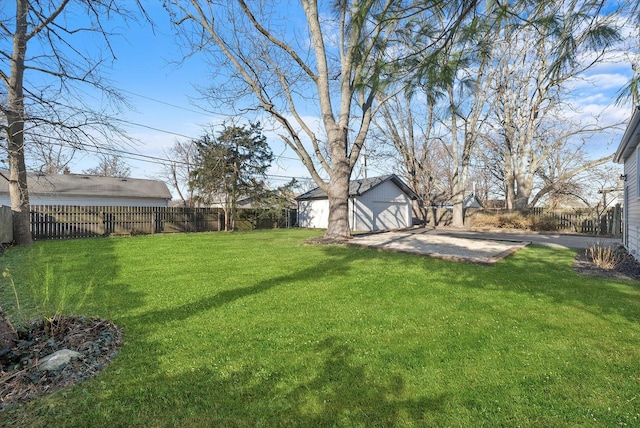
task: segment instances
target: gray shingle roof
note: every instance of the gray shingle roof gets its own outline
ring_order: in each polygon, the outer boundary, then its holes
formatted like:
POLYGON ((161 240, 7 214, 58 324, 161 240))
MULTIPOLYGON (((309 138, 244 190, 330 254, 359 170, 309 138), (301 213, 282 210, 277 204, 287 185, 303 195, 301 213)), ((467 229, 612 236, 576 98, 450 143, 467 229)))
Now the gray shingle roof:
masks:
MULTIPOLYGON (((30 194, 35 195, 86 196, 120 197, 127 198, 150 198, 171 199, 171 194, 166 184, 162 181, 146 179, 106 177, 78 174, 66 174, 54 175, 29 173, 27 179, 30 194)), ((8 182, 4 179, 0 179, 0 193, 8 194, 8 182)), ((2 170, 2 174, 8 177, 8 172, 2 170)))
MULTIPOLYGON (((349 186, 349 197, 360 196, 377 186, 387 181, 391 181, 412 199, 418 199, 418 195, 405 184, 404 181, 394 174, 357 180, 351 180, 349 186)), ((316 188, 297 197, 296 200, 327 199, 327 194, 317 186, 316 188)))
POLYGON ((619 163, 623 163, 633 152, 640 142, 640 105, 636 105, 634 109, 633 114, 628 124, 624 134, 614 155, 614 162, 619 163))

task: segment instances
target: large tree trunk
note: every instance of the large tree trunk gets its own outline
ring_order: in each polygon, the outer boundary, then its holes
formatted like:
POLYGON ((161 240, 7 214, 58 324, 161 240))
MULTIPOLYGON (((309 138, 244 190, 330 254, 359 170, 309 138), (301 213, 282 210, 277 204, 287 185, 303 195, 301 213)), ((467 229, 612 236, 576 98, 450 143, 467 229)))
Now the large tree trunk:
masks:
POLYGON ((458 130, 456 106, 453 86, 448 86, 449 106, 451 117, 451 134, 452 146, 451 150, 452 160, 455 168, 453 177, 452 188, 452 226, 458 228, 464 227, 463 199, 464 197, 464 175, 462 165, 462 159, 463 155, 460 148, 460 143, 458 139, 458 130))
POLYGON ((453 198, 452 218, 452 222, 451 226, 457 228, 464 228, 464 213, 463 202, 462 198, 456 197, 453 198))
POLYGON ((514 205, 514 209, 521 211, 525 211, 528 207, 533 187, 533 175, 526 175, 522 174, 521 176, 516 176, 516 180, 517 188, 515 196, 514 205))
POLYGON ((16 15, 16 29, 13 41, 13 52, 11 60, 11 73, 8 86, 8 108, 5 112, 8 124, 7 143, 9 162, 9 189, 13 219, 13 231, 15 245, 28 245, 32 243, 30 228, 29 199, 28 195, 24 145, 24 91, 23 87, 27 41, 27 25, 28 1, 18 1, 16 15))
POLYGON ((17 126, 10 126, 9 129, 14 130, 20 127, 19 134, 13 134, 13 138, 9 140, 8 144, 9 162, 9 192, 10 196, 13 222, 13 229, 14 243, 17 245, 28 245, 32 243, 32 238, 30 228, 30 212, 26 169, 24 157, 21 153, 25 150, 22 140, 23 125, 19 120, 11 125, 18 123, 17 126))
POLYGON ((329 203, 329 213, 328 226, 325 234, 325 238, 330 239, 345 240, 351 238, 351 233, 349 223, 349 184, 351 172, 348 162, 338 162, 331 175, 331 180, 327 188, 327 192, 329 203))

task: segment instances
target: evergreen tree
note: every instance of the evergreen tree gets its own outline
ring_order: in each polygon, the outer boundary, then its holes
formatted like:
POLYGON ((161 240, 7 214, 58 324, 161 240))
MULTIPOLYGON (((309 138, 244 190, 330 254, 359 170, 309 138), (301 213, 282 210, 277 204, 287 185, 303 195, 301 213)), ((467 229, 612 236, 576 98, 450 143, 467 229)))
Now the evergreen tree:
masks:
POLYGON ((225 214, 225 230, 234 230, 238 201, 242 197, 255 197, 261 193, 264 188, 264 179, 273 159, 273 154, 262 132, 261 123, 256 123, 245 126, 227 126, 215 136, 210 131, 196 141, 197 151, 196 167, 191 176, 191 184, 197 192, 196 201, 205 205, 220 204, 225 214))

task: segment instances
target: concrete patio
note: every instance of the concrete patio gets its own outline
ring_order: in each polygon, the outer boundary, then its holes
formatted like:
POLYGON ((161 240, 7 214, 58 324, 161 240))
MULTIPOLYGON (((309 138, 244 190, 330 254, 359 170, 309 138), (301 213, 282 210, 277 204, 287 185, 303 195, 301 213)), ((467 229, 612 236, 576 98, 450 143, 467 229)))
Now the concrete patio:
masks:
POLYGON ((621 239, 592 237, 577 235, 548 234, 519 232, 462 230, 453 229, 414 228, 409 230, 360 235, 355 235, 349 244, 391 251, 419 254, 440 258, 484 264, 492 264, 514 253, 532 243, 554 247, 571 248, 587 248, 597 241, 607 245, 617 245, 621 243, 621 239))

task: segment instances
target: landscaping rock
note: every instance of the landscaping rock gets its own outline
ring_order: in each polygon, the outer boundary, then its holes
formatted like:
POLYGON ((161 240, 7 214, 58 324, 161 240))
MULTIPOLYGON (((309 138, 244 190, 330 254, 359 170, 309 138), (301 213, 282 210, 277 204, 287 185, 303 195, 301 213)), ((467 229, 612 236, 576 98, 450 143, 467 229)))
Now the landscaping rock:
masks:
POLYGON ((83 355, 78 352, 67 349, 62 349, 51 354, 41 359, 38 365, 38 368, 43 371, 55 371, 60 369, 69 363, 73 358, 78 358, 83 355))

